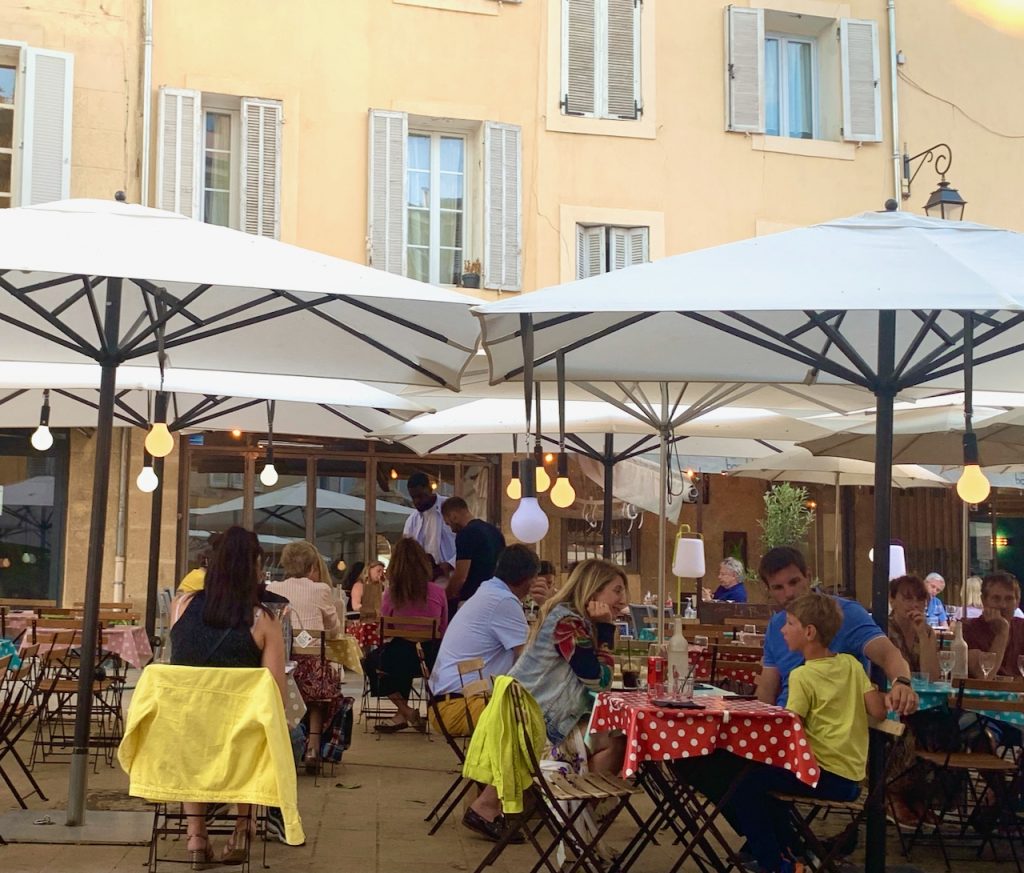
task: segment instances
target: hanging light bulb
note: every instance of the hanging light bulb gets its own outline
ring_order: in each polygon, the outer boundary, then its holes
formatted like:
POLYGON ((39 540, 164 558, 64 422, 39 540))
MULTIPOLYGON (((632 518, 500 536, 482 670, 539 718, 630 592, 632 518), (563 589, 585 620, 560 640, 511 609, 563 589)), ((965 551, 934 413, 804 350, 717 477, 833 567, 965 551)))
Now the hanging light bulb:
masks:
POLYGON ((45 389, 43 393, 43 401, 40 413, 40 419, 38 427, 33 433, 30 439, 31 446, 39 451, 46 451, 52 447, 54 440, 48 426, 50 410, 49 401, 49 389, 45 389))
POLYGON ((517 508, 510 521, 512 533, 522 542, 530 544, 539 542, 546 535, 549 525, 548 518, 540 507, 533 489, 535 479, 532 459, 527 458, 522 464, 523 495, 517 508))
POLYGON ((390 474, 390 478, 393 480, 398 480, 399 476, 397 469, 391 467, 390 474))
POLYGON ((974 432, 970 431, 963 434, 963 446, 964 468, 956 486, 957 493, 964 502, 970 504, 978 504, 986 500, 991 491, 991 485, 981 470, 979 463, 977 437, 974 432))
POLYGON ((549 452, 544 455, 544 464, 551 464, 554 460, 554 453, 549 452))
POLYGON ((535 486, 536 494, 545 493, 551 485, 551 481, 550 477, 546 471, 542 459, 542 455, 538 445, 534 451, 535 486))
POLYGON ((136 480, 137 487, 144 493, 151 493, 158 487, 159 481, 153 466, 153 459, 148 451, 144 451, 143 467, 136 480))
POLYGON ((552 503, 558 508, 566 508, 574 504, 576 493, 570 482, 567 471, 567 455, 563 452, 558 456, 557 479, 549 495, 552 503))
POLYGON ((273 421, 275 409, 275 401, 267 401, 268 425, 267 455, 266 462, 260 473, 259 477, 262 484, 268 487, 272 487, 278 482, 279 476, 274 465, 273 442, 273 421))
POLYGON ((167 416, 167 394, 160 390, 156 396, 154 410, 154 418, 151 428, 144 441, 145 449, 154 457, 164 457, 170 454, 174 447, 174 439, 169 430, 166 422, 167 416))
POLYGON ((520 466, 518 461, 513 461, 511 467, 511 477, 506 489, 506 495, 513 500, 519 500, 522 495, 522 488, 519 469, 520 466))
POLYGON ((233 428, 231 432, 232 437, 236 439, 240 438, 242 434, 241 430, 237 428, 233 428))
POLYGON ((274 465, 272 456, 268 453, 268 459, 260 473, 259 477, 262 484, 270 488, 277 483, 279 479, 279 475, 274 465))

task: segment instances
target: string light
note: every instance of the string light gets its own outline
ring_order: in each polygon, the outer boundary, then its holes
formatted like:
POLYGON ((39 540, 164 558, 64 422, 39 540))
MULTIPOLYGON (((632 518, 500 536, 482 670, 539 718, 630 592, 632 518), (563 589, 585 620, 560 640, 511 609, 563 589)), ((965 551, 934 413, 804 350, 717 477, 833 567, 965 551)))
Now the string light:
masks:
POLYGON ((33 433, 30 439, 31 446, 39 451, 46 451, 52 447, 54 441, 48 425, 50 412, 49 399, 49 389, 43 390, 43 401, 40 413, 40 419, 38 427, 33 433))
POLYGON ((174 447, 174 440, 167 425, 167 394, 161 390, 156 396, 154 410, 154 418, 151 428, 144 441, 145 449, 154 457, 165 457, 170 454, 174 447))

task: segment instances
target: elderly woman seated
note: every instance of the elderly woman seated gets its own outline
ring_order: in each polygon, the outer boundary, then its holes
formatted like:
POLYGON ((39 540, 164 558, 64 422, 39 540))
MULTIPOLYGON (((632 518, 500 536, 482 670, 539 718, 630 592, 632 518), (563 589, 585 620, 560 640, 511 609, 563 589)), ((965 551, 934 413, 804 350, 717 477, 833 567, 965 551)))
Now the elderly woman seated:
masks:
POLYGON ((702 588, 703 600, 725 601, 739 603, 746 603, 748 599, 744 581, 744 566, 737 558, 729 557, 721 562, 718 573, 719 585, 713 593, 707 588, 702 588))
POLYGON ((623 738, 600 733, 587 737, 586 726, 592 707, 591 692, 610 688, 614 668, 614 622, 628 604, 625 572, 612 562, 589 558, 576 565, 565 584, 542 607, 522 655, 510 672, 535 698, 544 716, 548 741, 551 745, 548 757, 568 764, 578 771, 591 770, 613 774, 621 768, 625 748, 623 738))

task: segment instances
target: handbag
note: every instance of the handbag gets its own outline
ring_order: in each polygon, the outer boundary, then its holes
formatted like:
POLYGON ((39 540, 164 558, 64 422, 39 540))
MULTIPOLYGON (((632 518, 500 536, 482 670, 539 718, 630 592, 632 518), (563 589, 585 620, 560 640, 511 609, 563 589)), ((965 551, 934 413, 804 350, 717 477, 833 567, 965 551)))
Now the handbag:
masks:
POLYGON ((350 747, 353 729, 353 716, 354 698, 346 696, 342 698, 342 703, 332 719, 325 734, 326 739, 321 744, 320 756, 322 761, 334 764, 340 762, 344 751, 350 747))

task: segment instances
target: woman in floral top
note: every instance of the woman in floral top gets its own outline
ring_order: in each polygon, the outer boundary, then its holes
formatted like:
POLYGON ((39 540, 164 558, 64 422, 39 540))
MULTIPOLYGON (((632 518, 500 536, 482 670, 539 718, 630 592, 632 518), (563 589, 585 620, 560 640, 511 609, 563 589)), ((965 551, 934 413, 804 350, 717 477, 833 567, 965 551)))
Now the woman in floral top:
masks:
POLYGON ((614 563, 597 558, 578 563, 563 587, 544 604, 523 654, 510 672, 535 698, 544 716, 548 740, 552 747, 547 757, 566 762, 578 770, 589 769, 602 772, 617 772, 621 767, 624 750, 623 738, 598 735, 586 736, 586 726, 592 707, 592 692, 606 689, 611 685, 614 668, 614 620, 628 605, 625 572, 614 563))
POLYGON ((890 581, 890 602, 891 610, 888 636, 910 665, 911 671, 928 674, 931 681, 938 681, 940 677, 937 639, 933 630, 927 623, 925 609, 929 596, 925 583, 918 576, 906 575, 890 581))

